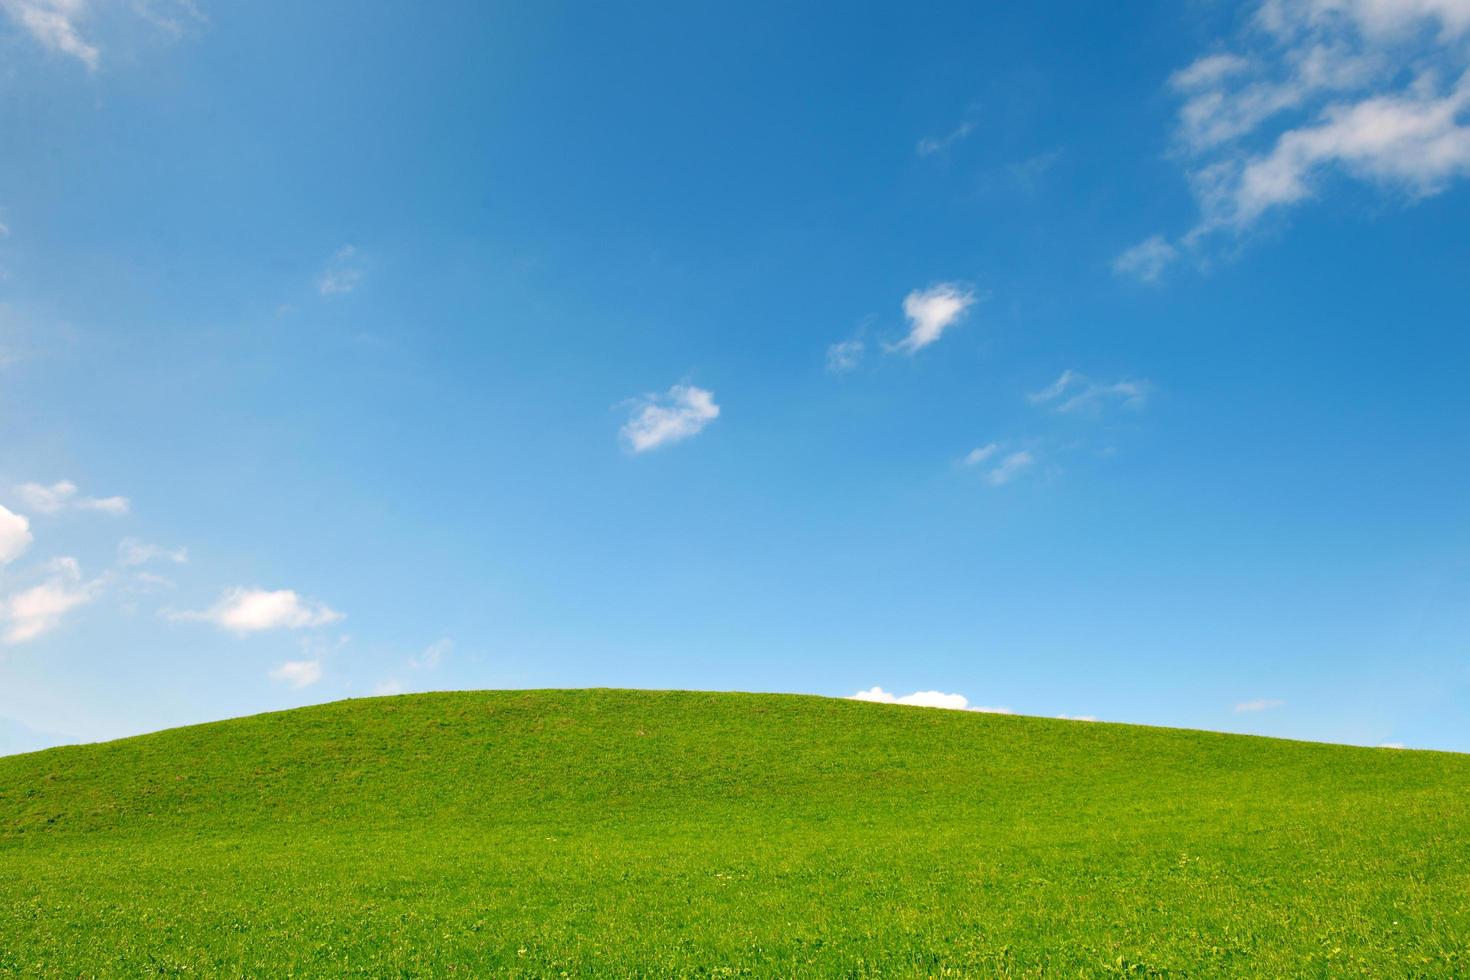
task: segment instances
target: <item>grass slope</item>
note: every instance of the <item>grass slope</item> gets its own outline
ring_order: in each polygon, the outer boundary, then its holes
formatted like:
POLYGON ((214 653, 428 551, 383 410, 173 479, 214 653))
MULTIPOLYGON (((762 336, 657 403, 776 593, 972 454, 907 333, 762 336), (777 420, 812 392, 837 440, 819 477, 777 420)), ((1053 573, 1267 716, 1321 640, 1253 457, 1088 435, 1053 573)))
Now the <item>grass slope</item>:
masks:
POLYGON ((1470 971, 1470 756, 1351 748, 1194 732, 907 708, 808 697, 601 690, 449 693, 356 700, 0 760, 0 975, 643 974, 871 975, 1455 975, 1470 971))

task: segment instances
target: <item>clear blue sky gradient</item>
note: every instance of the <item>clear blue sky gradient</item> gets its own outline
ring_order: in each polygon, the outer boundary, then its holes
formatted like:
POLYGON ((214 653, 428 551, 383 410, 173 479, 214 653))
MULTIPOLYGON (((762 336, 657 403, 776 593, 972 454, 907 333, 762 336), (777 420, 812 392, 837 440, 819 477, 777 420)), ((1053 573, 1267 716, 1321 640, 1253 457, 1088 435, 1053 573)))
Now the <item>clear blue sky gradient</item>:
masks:
POLYGON ((39 636, 0 648, 0 752, 58 739, 93 739, 355 695, 380 689, 616 686, 814 692, 939 690, 1023 712, 1470 752, 1470 184, 1458 176, 1417 191, 1325 166, 1308 198, 1192 249, 1181 239, 1201 216, 1170 76, 1203 55, 1253 44, 1245 12, 1217 4, 811 4, 207 3, 172 31, 95 0, 81 29, 100 54, 94 69, 0 15, 0 350, 0 504, 28 518, 34 542, 0 572, 0 598, 46 581, 54 558, 73 556, 93 591, 39 636), (344 614, 339 623, 238 634, 193 617, 234 587, 293 590, 344 614), (722 411, 695 436, 638 454, 618 434, 640 398, 683 383, 710 391, 722 411), (885 349, 905 335, 904 296, 949 281, 979 298, 936 342, 910 354, 885 349), (1104 396, 1070 413, 1031 398, 1069 369, 1099 384, 1145 384, 1143 405, 1104 396), (17 486, 63 480, 85 495, 129 497, 130 514, 28 508, 17 486), (1114 270, 1119 254, 1158 233, 1181 255, 1153 282, 1114 270), (990 443, 1035 463, 998 486, 964 455, 990 443), (189 561, 118 567, 119 540, 187 548, 189 561), (828 346, 858 336, 866 348, 853 370, 828 370, 828 346), (317 662, 321 679, 297 688, 271 673, 286 661, 317 662), (357 276, 350 290, 318 288, 335 264, 357 276))

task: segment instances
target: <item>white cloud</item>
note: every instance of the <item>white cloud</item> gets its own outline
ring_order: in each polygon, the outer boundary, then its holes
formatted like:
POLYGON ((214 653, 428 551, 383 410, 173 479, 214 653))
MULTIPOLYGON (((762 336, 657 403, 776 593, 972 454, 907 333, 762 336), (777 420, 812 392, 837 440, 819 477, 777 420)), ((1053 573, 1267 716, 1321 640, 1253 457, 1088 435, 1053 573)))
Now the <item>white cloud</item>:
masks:
POLYGON ((1023 450, 1009 454, 985 474, 984 480, 992 486, 1000 486, 1010 482, 1035 464, 1036 458, 1031 452, 1023 450))
POLYGON ((348 244, 339 249, 331 258, 317 282, 319 295, 326 296, 350 293, 360 285, 366 274, 361 254, 355 246, 348 244))
POLYGON ((411 659, 409 663, 410 667, 418 669, 435 669, 449 653, 453 651, 454 644, 451 638, 441 638, 428 646, 416 657, 411 659))
POLYGON ((1230 51, 1212 53, 1175 73, 1170 85, 1182 97, 1177 136, 1201 215, 1193 228, 1172 243, 1156 235, 1119 256, 1114 269, 1152 279, 1185 248, 1198 251, 1217 235, 1240 237, 1264 217, 1320 196, 1333 175, 1377 186, 1411 202, 1432 196, 1470 175, 1470 0, 1263 0, 1230 51))
POLYGON ((994 442, 986 445, 973 449, 963 457, 962 461, 964 465, 972 467, 977 466, 993 457, 999 451, 1000 446, 994 442))
POLYGON ((1295 203, 1314 195, 1316 174, 1332 166, 1361 179, 1400 188, 1412 197, 1427 197, 1443 191, 1453 179, 1470 175, 1470 127, 1462 118, 1470 104, 1470 75, 1468 71, 1449 93, 1437 93, 1432 89, 1380 96, 1327 107, 1315 123, 1282 133, 1269 153, 1226 163, 1222 169, 1212 170, 1201 180, 1205 217, 1200 229, 1248 226, 1272 208, 1295 203))
POLYGON ((937 341, 947 329, 959 321, 976 301, 976 295, 972 289, 957 283, 941 283, 922 290, 911 291, 903 301, 904 314, 910 323, 909 334, 902 340, 888 347, 889 351, 900 351, 911 354, 937 341))
POLYGON ((96 71, 100 60, 100 50, 81 35, 79 26, 88 14, 88 4, 83 0, 0 0, 0 10, 47 49, 77 58, 91 71, 96 71))
POLYGON ((288 683, 294 689, 299 689, 318 682, 323 677, 323 668, 320 661, 313 660, 286 661, 271 670, 268 675, 273 679, 288 683))
POLYGON ((1058 714, 1057 718, 1063 720, 1068 720, 1086 722, 1095 722, 1099 720, 1096 716, 1088 715, 1078 715, 1058 714))
POLYGON ((243 634, 274 629, 297 629, 318 627, 340 621, 345 616, 319 602, 302 597, 292 590, 270 590, 237 588, 227 591, 215 605, 205 611, 173 613, 169 617, 178 620, 196 620, 209 622, 227 631, 243 634))
POLYGON ((1171 85, 1176 89, 1187 92, 1218 84, 1227 78, 1247 70, 1250 66, 1250 61, 1240 56, 1228 53, 1200 57, 1187 68, 1176 71, 1170 78, 1171 85))
POLYGON ((16 488, 17 493, 25 504, 36 512, 48 514, 58 512, 68 504, 78 491, 77 485, 69 481, 63 480, 49 486, 33 483, 25 483, 16 488))
POLYGON ((1406 748, 1405 743, 1389 742, 1380 744, 1376 747, 1388 749, 1402 750, 1406 748))
POLYGON ((73 558, 59 558, 48 563, 47 568, 51 577, 43 583, 0 600, 0 621, 4 626, 0 641, 8 645, 23 643, 55 628, 68 612, 91 601, 102 588, 102 580, 82 582, 80 565, 73 558))
POLYGON ((1116 274, 1133 276, 1145 282, 1155 282, 1160 278, 1163 272, 1178 257, 1178 250, 1161 236, 1156 234, 1126 250, 1115 258, 1112 267, 1116 274))
POLYGON ((640 453, 689 438, 697 434, 711 421, 719 416, 721 409, 714 401, 712 392, 690 385, 673 385, 664 396, 648 395, 634 402, 635 412, 621 428, 621 435, 633 452, 640 453))
POLYGON ((865 342, 858 337, 831 344, 826 350, 826 369, 833 373, 843 373, 854 369, 859 366, 865 352, 865 342))
POLYGON ((1258 712, 1278 708, 1284 706, 1285 701, 1276 699, 1259 698, 1235 704, 1234 712, 1242 713, 1258 712))
POLYGON ((974 123, 970 121, 963 121, 954 129, 942 137, 921 139, 916 146, 916 151, 919 156, 929 156, 944 151, 969 136, 976 128, 974 123))
POLYGON ((130 502, 128 498, 120 496, 113 496, 104 498, 83 498, 78 500, 75 506, 79 509, 100 512, 115 515, 124 515, 130 512, 130 502))
POLYGON ((938 691, 920 691, 899 697, 875 685, 872 689, 856 692, 850 699, 870 702, 928 707, 989 713, 1012 714, 1011 708, 977 705, 970 705, 967 698, 960 694, 949 694, 938 691))
POLYGON ((127 538, 118 543, 118 564, 125 566, 138 566, 157 560, 161 560, 179 564, 188 562, 187 549, 183 547, 169 548, 144 542, 134 538, 127 538))
POLYGON ((79 496, 79 490, 76 484, 69 480, 62 480, 50 485, 44 485, 32 482, 17 486, 16 492, 29 508, 39 513, 52 514, 68 509, 73 509, 100 512, 115 515, 126 515, 131 508, 128 498, 120 496, 102 498, 79 496))
POLYGON ((1129 409, 1141 409, 1147 401, 1151 386, 1146 381, 1126 379, 1110 383, 1094 382, 1081 373, 1068 369, 1046 388, 1026 396, 1034 404, 1051 404, 1057 412, 1068 413, 1084 409, 1098 410, 1110 403, 1129 409))
POLYGON ((394 678, 389 678, 379 682, 374 688, 372 693, 376 696, 390 696, 402 694, 404 691, 404 685, 398 680, 394 678))
POLYGON ((18 558, 27 550, 33 539, 27 518, 15 513, 0 505, 0 565, 8 564, 18 558))

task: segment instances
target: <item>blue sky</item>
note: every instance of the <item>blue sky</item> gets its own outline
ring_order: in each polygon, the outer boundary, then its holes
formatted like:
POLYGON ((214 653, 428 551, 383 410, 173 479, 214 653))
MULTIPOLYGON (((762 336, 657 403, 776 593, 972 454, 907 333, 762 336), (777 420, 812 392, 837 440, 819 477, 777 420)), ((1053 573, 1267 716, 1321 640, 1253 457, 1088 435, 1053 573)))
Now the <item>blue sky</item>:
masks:
POLYGON ((801 5, 186 3, 149 0, 0 0, 0 750, 107 737, 325 700, 399 690, 597 685, 813 692, 1348 742, 1470 751, 1470 338, 1470 0, 1272 0, 1257 4, 801 5))

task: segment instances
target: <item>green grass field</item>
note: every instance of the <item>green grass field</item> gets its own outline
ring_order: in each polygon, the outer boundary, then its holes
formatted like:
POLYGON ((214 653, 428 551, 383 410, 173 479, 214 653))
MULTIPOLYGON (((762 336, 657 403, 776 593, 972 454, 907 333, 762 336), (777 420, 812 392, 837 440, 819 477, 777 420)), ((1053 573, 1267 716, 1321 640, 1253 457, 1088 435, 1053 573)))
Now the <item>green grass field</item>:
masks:
POLYGON ((800 696, 603 691, 445 693, 357 700, 0 759, 0 974, 20 976, 260 975, 1039 975, 1442 976, 1470 974, 1470 756, 1331 746, 1187 731, 911 708, 800 696))

